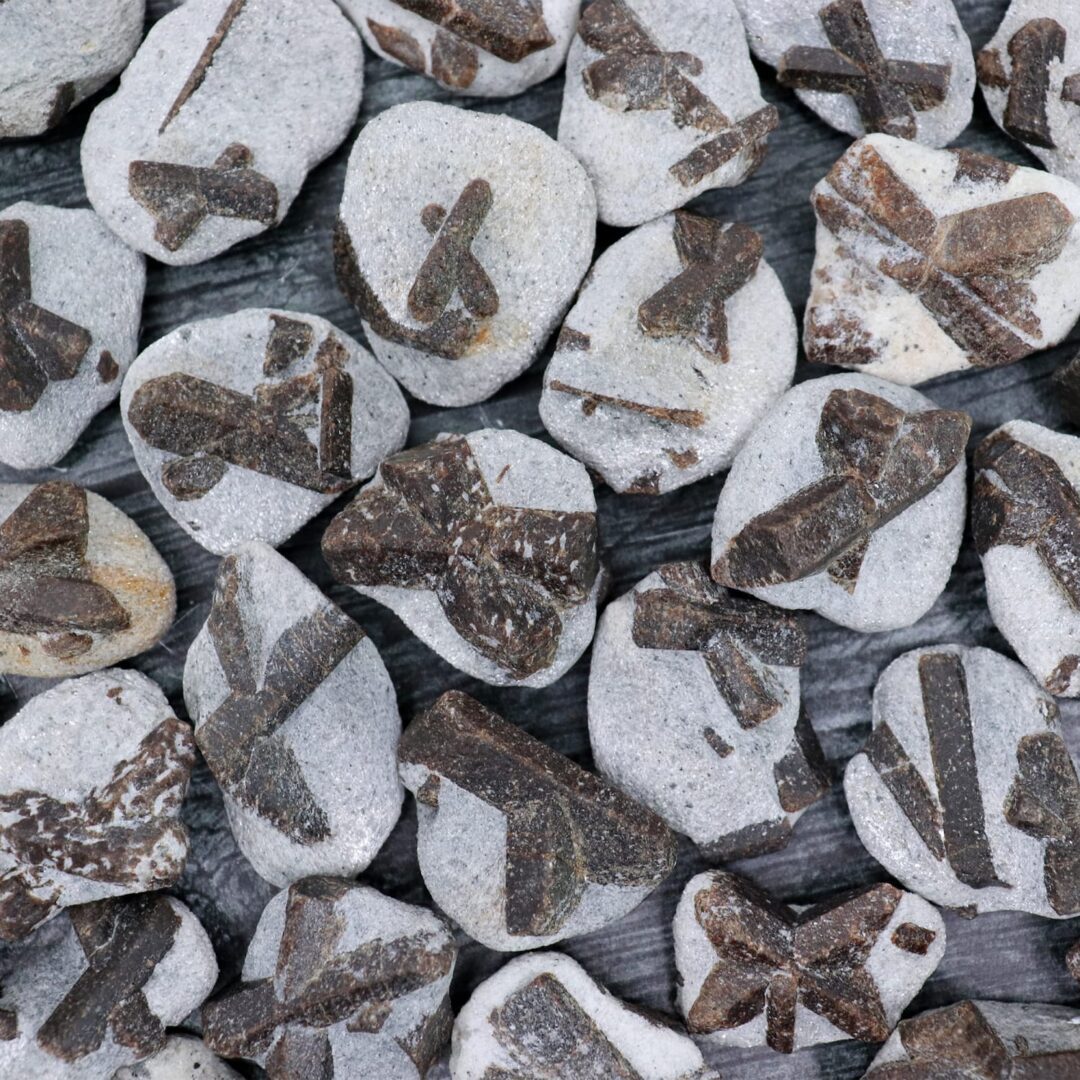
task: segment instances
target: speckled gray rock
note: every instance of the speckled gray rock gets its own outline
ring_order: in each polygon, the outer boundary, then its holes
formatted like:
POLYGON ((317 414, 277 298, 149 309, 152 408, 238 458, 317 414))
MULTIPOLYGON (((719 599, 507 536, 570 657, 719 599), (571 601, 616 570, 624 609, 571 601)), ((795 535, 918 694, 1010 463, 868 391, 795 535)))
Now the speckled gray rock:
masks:
POLYGON ((334 244, 338 283, 361 314, 366 335, 381 363, 418 399, 442 406, 460 406, 484 400, 528 367, 562 319, 591 261, 595 238, 596 198, 588 178, 573 157, 537 128, 505 116, 477 113, 435 103, 410 103, 392 107, 364 126, 350 157, 334 244))
POLYGON ((625 1004, 595 982, 575 960, 556 952, 542 952, 514 959, 478 986, 458 1015, 453 1031, 451 1074, 455 1080, 560 1080, 591 1078, 610 1080, 719 1080, 718 1075, 707 1069, 700 1051, 684 1033, 641 1009, 625 1004))
POLYGON ((58 124, 69 110, 102 87, 124 68, 141 42, 146 0, 55 0, 43 5, 37 0, 6 0, 0 11, 0 138, 34 136, 58 124))
POLYGON ((881 131, 932 146, 944 146, 962 132, 971 118, 975 79, 971 45, 951 0, 734 0, 746 25, 751 50, 758 58, 777 68, 780 83, 795 89, 799 98, 828 124, 855 137, 881 131))
POLYGON ((17 940, 68 906, 169 887, 179 879, 188 851, 188 834, 178 818, 196 755, 191 727, 176 718, 158 686, 138 672, 112 669, 64 682, 34 697, 0 729, 0 940, 17 940))
POLYGON ((691 1032, 714 1044, 737 1046, 767 1045, 782 1054, 840 1039, 882 1042, 941 961, 947 944, 942 914, 920 897, 886 884, 870 885, 806 908, 779 903, 744 878, 716 870, 693 877, 684 890, 673 923, 675 958, 679 976, 678 1003, 691 1032))
POLYGON ((1068 1078, 1080 1074, 1080 1011, 1062 1006, 990 1001, 963 1001, 902 1020, 873 1061, 865 1076, 869 1080, 940 1080, 945 1077, 977 1077, 981 1080, 1007 1080, 1018 1077, 1068 1078))
POLYGON ((264 544, 248 544, 221 562, 208 621, 188 650, 184 673, 184 696, 203 755, 223 790, 228 817, 239 846, 260 875, 279 887, 311 874, 328 873, 351 878, 367 867, 398 819, 403 795, 396 771, 396 750, 401 727, 393 685, 372 640, 289 562, 264 544))
POLYGON ((682 0, 678 5, 662 0, 598 0, 584 9, 567 61, 566 85, 558 131, 559 141, 581 161, 596 187, 601 221, 618 226, 636 226, 676 209, 708 189, 738 185, 760 164, 766 150, 765 137, 780 123, 776 108, 765 103, 748 53, 743 25, 732 0, 682 0))
POLYGON ((218 969, 212 945, 195 916, 180 901, 160 893, 100 901, 74 908, 15 946, 0 947, 0 1023, 7 1037, 0 1039, 0 1076, 41 1080, 101 1080, 160 1051, 167 1044, 166 1028, 179 1024, 206 999, 217 979, 218 969))
POLYGON ((498 951, 524 951, 606 927, 636 907, 674 869, 676 840, 659 818, 616 789, 462 693, 447 692, 405 730, 399 749, 400 775, 418 803, 418 866, 434 902, 479 943, 498 951))
POLYGON ((427 909, 395 901, 370 888, 333 878, 314 877, 295 883, 272 899, 265 909, 246 954, 241 984, 203 1008, 204 1040, 222 1056, 247 1058, 259 1062, 274 1080, 306 1080, 317 1077, 361 1080, 421 1080, 445 1043, 452 1020, 448 996, 457 950, 447 926, 427 909))
POLYGON ((1007 133, 1024 144, 1051 172, 1080 182, 1080 10, 1072 0, 1012 0, 995 34, 977 56, 977 71, 984 98, 993 118, 1007 133))
POLYGON ((125 381, 120 399, 123 419, 138 464, 161 503, 188 534, 208 550, 224 555, 247 540, 260 540, 277 547, 346 490, 372 475, 381 460, 404 445, 409 423, 408 407, 395 383, 363 347, 318 316, 262 309, 252 309, 179 327, 140 354, 125 381))
POLYGON ((715 585, 699 563, 665 564, 604 610, 593 645, 588 690, 589 730, 595 764, 617 786, 655 811, 675 830, 687 834, 715 860, 723 861, 784 847, 801 812, 827 792, 832 781, 809 719, 800 711, 799 668, 806 656, 806 636, 794 617, 715 585))
POLYGON ((614 490, 648 494, 666 492, 728 468, 739 446, 769 407, 791 385, 798 347, 795 320, 778 278, 762 257, 762 238, 751 229, 681 212, 643 226, 610 247, 596 263, 565 322, 545 377, 539 412, 548 431, 570 452, 602 475, 614 490))
POLYGON ((322 551, 335 577, 390 608, 423 641, 449 663, 472 676, 497 685, 546 686, 558 680, 582 656, 594 633, 597 600, 607 579, 600 562, 595 496, 584 466, 544 443, 513 431, 486 429, 463 436, 445 436, 387 459, 376 476, 332 522, 323 537, 322 551))
POLYGON ((88 198, 110 228, 132 247, 164 262, 178 265, 202 262, 282 221, 310 170, 339 146, 356 118, 362 93, 363 57, 359 36, 332 0, 190 0, 157 21, 122 77, 119 91, 94 110, 82 141, 82 167, 88 198))
POLYGON ((125 515, 101 497, 64 480, 35 485, 0 485, 0 674, 46 677, 77 675, 103 668, 153 647, 171 626, 177 598, 171 572, 143 532, 125 515))
POLYGON ((168 1036, 165 1046, 151 1057, 136 1065, 118 1070, 112 1080, 241 1080, 240 1074, 211 1052, 199 1038, 182 1035, 168 1036))
POLYGON ((422 74, 428 74, 448 90, 468 96, 507 96, 517 94, 554 74, 564 61, 578 18, 581 0, 435 0, 340 0, 342 7, 358 26, 367 44, 379 55, 422 74))
POLYGON ((746 591, 778 607, 814 610, 841 625, 866 632, 908 627, 924 615, 944 589, 961 544, 965 514, 965 448, 972 419, 964 413, 938 409, 919 392, 862 375, 835 375, 804 382, 787 393, 757 427, 738 454, 719 498, 713 529, 712 577, 721 584, 746 591))
POLYGON ((60 208, 21 202, 0 212, 0 461, 16 468, 41 468, 58 462, 71 448, 92 417, 118 395, 123 377, 136 353, 146 275, 143 258, 122 244, 92 211, 60 208))
POLYGON ((935 903, 975 913, 1012 909, 1060 919, 1080 914, 1080 781, 1059 730, 1057 706, 1020 665, 987 649, 942 644, 907 652, 885 670, 874 689, 872 737, 846 768, 844 787, 854 826, 867 849, 897 879, 935 903))
POLYGON ((909 386, 949 372, 1004 366, 1062 341, 1080 314, 1080 294, 1075 287, 1074 268, 1080 256, 1080 189, 1065 179, 967 150, 935 150, 886 135, 871 135, 853 144, 815 188, 811 200, 818 218, 815 260, 803 332, 808 361, 852 368, 909 386))
POLYGON ((1077 576, 1076 555, 1080 534, 1080 440, 1019 419, 997 429, 976 449, 972 511, 974 536, 986 579, 987 600, 996 625, 1040 684, 1051 693, 1068 697, 1080 697, 1080 580, 1077 576))

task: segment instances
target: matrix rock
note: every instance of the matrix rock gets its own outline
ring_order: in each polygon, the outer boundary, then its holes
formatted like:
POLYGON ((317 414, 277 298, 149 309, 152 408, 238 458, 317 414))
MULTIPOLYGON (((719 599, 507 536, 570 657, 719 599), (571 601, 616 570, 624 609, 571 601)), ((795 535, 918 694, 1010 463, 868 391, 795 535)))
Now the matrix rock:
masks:
POLYGON ((134 1066, 118 1070, 112 1080, 240 1080, 240 1075, 208 1049, 200 1039, 182 1035, 168 1036, 165 1046, 153 1056, 134 1066))

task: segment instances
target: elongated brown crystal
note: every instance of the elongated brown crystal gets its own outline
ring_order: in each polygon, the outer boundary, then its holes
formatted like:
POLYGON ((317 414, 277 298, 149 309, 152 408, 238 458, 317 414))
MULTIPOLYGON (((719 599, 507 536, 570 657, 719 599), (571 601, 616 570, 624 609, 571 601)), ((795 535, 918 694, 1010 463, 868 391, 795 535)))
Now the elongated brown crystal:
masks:
POLYGON ((1027 144, 1049 149, 1055 149, 1047 115, 1047 100, 1050 90, 1050 66, 1063 61, 1067 35, 1064 27, 1052 18, 1038 18, 1025 23, 1008 42, 1008 50, 1012 66, 1008 98, 1003 117, 1003 126, 1014 137, 1027 144))
POLYGON ((542 0, 393 0, 398 6, 439 25, 454 35, 507 62, 516 63, 537 52, 552 46, 556 43, 544 19, 542 0))

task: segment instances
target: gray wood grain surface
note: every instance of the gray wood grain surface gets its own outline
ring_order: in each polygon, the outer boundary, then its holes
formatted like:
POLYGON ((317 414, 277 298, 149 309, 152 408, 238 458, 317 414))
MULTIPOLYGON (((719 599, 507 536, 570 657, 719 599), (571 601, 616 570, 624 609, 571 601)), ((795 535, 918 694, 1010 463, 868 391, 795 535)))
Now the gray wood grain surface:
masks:
MULTIPOLYGON (((184 322, 260 305, 320 314, 360 338, 360 320, 335 287, 330 256, 331 231, 352 138, 312 175, 282 226, 197 267, 150 266, 142 339, 143 347, 184 322)), ((922 644, 956 641, 1010 651, 990 620, 978 559, 968 537, 945 594, 915 627, 866 637, 812 616, 810 657, 803 673, 803 696, 837 776, 868 733, 870 696, 878 674, 898 654, 922 644)), ((285 545, 282 551, 366 628, 378 646, 394 680, 405 721, 449 688, 464 689, 581 764, 591 765, 586 723, 587 654, 558 684, 544 690, 495 689, 469 679, 442 662, 381 607, 332 582, 318 549, 322 532, 343 499, 285 545)), ((206 617, 217 559, 188 539, 159 505, 138 473, 115 405, 96 419, 78 445, 57 468, 27 474, 0 468, 0 481, 47 479, 62 474, 114 501, 148 533, 171 567, 178 585, 178 620, 162 644, 130 664, 159 681, 182 717, 181 677, 186 648, 206 617)), ((702 212, 748 222, 764 234, 766 251, 801 319, 815 242, 809 191, 850 142, 815 118, 762 67, 764 95, 779 106, 782 119, 762 168, 740 187, 707 194, 693 205, 702 212)), ((948 953, 910 1011, 972 997, 1080 1004, 1080 989, 1066 974, 1062 954, 1079 933, 1072 923, 1006 912, 967 920, 948 914, 948 953)), ((216 944, 224 983, 237 975, 248 938, 272 889, 257 877, 232 843, 216 784, 200 765, 184 815, 193 833, 192 859, 177 891, 202 918, 216 944)), ((675 979, 670 924, 682 885, 709 864, 684 840, 676 872, 641 907, 611 928, 568 942, 564 948, 616 994, 636 1003, 672 1014, 675 979)), ((597 491, 605 551, 619 595, 664 560, 704 556, 721 476, 663 497, 617 496, 604 487, 597 491)), ((886 876, 857 840, 838 783, 827 798, 804 815, 787 850, 737 864, 735 868, 786 900, 806 902, 886 876)), ((1076 350, 1076 332, 1064 346, 1004 370, 946 377, 925 388, 942 406, 967 409, 976 418, 972 446, 998 424, 1020 416, 1060 429, 1064 422, 1048 375, 1076 350)), ((65 206, 87 206, 79 164, 80 137, 93 101, 44 138, 0 144, 0 207, 23 198, 65 206)), ((500 425, 545 438, 536 409, 546 355, 531 370, 483 405, 441 411, 414 401, 410 445, 439 433, 500 425)), ((850 1079, 861 1075, 875 1049, 848 1041, 783 1057, 768 1050, 709 1052, 724 1077, 850 1079)), ((362 880, 404 901, 429 903, 415 858, 415 817, 410 798, 397 828, 362 880)), ((453 100, 430 82, 369 55, 363 109, 357 127, 396 102, 418 99, 453 100)), ((516 99, 453 104, 512 115, 555 135, 563 81, 562 73, 516 99)), ((1033 166, 1036 162, 998 131, 978 99, 974 122, 957 143, 1033 166)), ((453 1001, 460 1006, 475 985, 505 960, 463 937, 453 1001)), ((958 0, 957 5, 975 49, 989 39, 1006 8, 1006 0, 958 0)), ((0 681, 0 721, 48 685, 40 680, 0 681)), ((1063 702, 1067 739, 1080 751, 1080 706, 1063 702)), ((173 0, 150 0, 151 20, 176 6, 173 0)), ((601 247, 618 237, 618 230, 600 228, 601 247)), ((799 379, 825 373, 800 364, 799 379)))

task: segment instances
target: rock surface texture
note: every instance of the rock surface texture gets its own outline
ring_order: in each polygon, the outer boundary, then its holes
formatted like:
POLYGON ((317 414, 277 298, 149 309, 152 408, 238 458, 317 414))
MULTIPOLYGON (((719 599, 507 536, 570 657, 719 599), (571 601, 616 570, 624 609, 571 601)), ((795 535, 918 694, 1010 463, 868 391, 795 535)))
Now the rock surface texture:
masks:
POLYGON ((1058 706, 1019 665, 988 649, 939 644, 907 652, 886 669, 874 690, 873 731, 863 750, 847 765, 843 787, 855 827, 867 850, 898 880, 937 904, 971 913, 1004 910, 1025 911, 1055 919, 1080 914, 1080 780, 1058 726, 1058 706))
POLYGON ((265 545, 251 543, 221 562, 208 621, 189 649, 184 674, 184 700, 196 726, 196 741, 224 793, 227 816, 240 849, 263 877, 277 886, 317 873, 352 877, 367 867, 398 819, 402 797, 394 758, 401 729, 394 688, 375 647, 364 631, 287 561, 265 545))
POLYGON ((136 1065, 118 1070, 112 1080, 241 1080, 240 1074, 211 1052, 200 1039, 184 1035, 173 1035, 168 1037, 165 1046, 151 1057, 136 1065))

